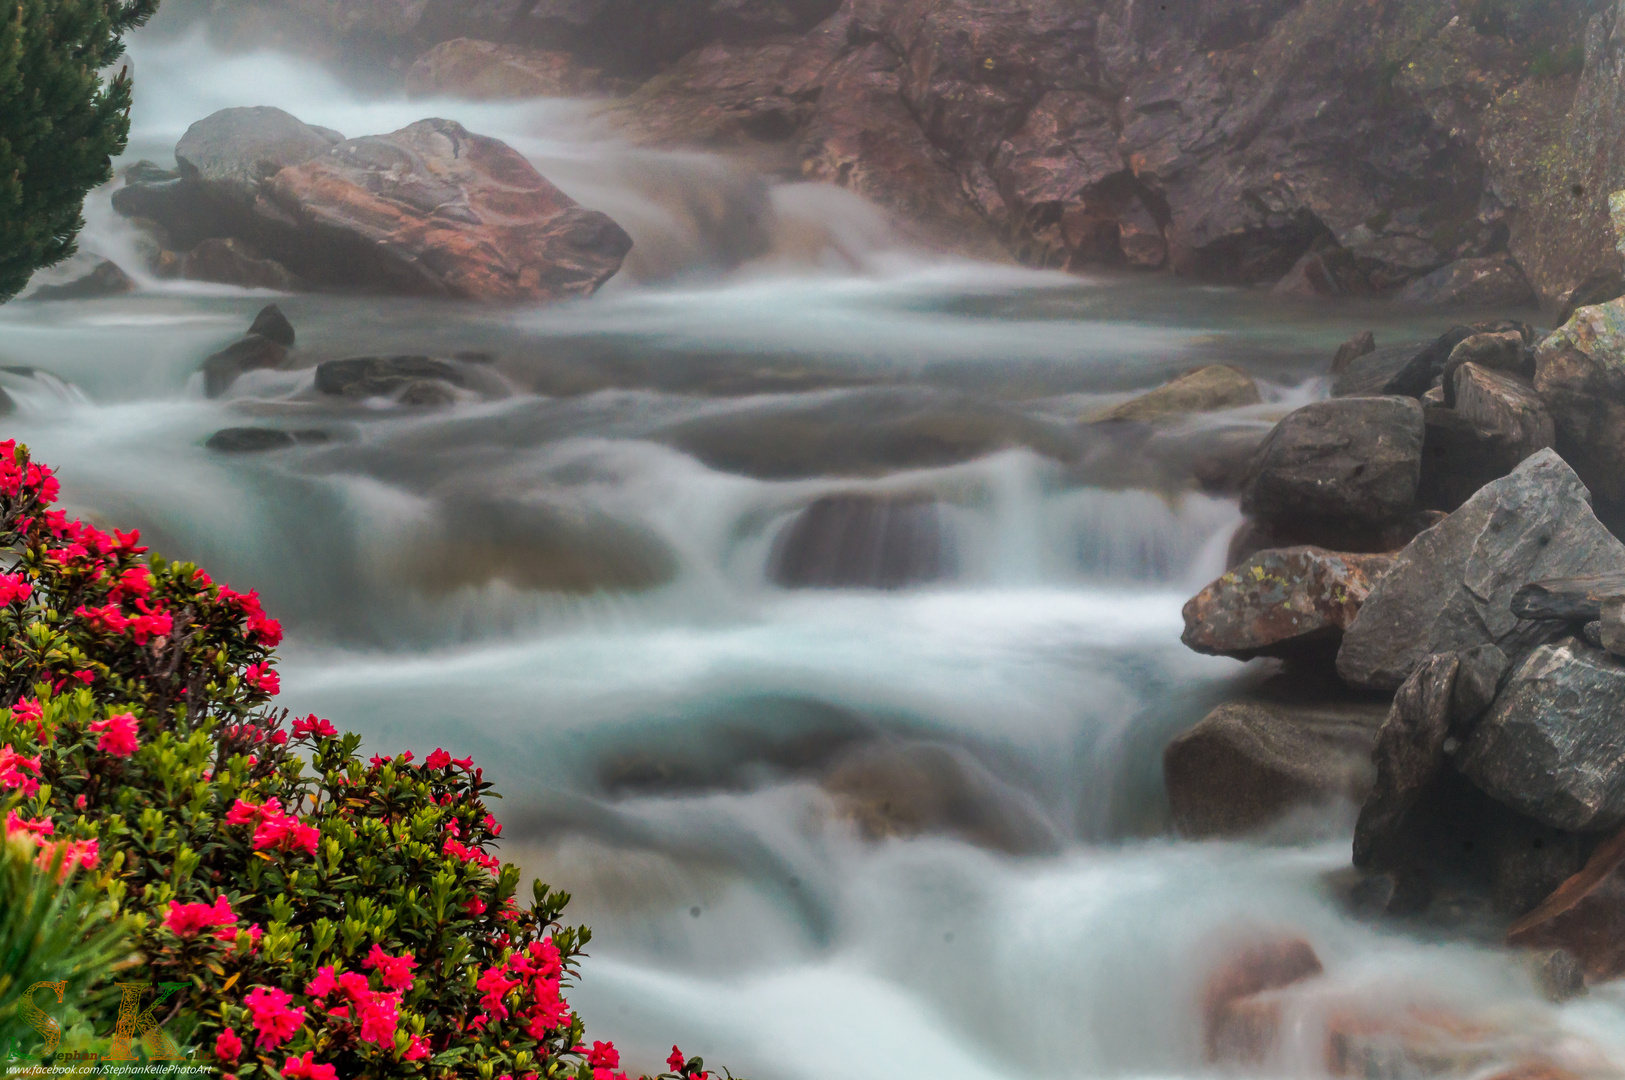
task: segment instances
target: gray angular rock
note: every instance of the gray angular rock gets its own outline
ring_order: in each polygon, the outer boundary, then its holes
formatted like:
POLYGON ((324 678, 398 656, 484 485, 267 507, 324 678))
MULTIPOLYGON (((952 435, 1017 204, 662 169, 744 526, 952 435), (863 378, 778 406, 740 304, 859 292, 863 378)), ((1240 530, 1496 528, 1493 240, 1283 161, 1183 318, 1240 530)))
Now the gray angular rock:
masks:
POLYGON ((205 395, 210 398, 219 397, 242 375, 251 370, 277 368, 284 362, 288 353, 287 348, 256 333, 249 333, 239 340, 207 358, 202 365, 205 395))
POLYGON ((1532 582, 1518 591, 1512 599, 1512 610, 1519 618, 1581 622, 1591 622, 1600 619, 1603 603, 1613 597, 1625 597, 1625 573, 1583 577, 1550 579, 1532 582))
POLYGON ((1375 337, 1373 331, 1367 330, 1359 333, 1340 346, 1334 355, 1329 374, 1335 377, 1344 373, 1355 361, 1376 351, 1375 337))
POLYGON ((1308 519, 1372 526, 1398 521, 1411 511, 1419 481, 1425 428, 1422 406, 1415 399, 1396 397, 1343 398, 1315 403, 1296 410, 1279 423, 1262 446, 1241 504, 1245 513, 1267 521, 1299 522, 1308 519))
POLYGON ((249 330, 249 334, 257 334, 286 348, 293 348, 297 336, 294 327, 277 305, 271 304, 262 309, 256 317, 249 330))
POLYGON ((1493 643, 1512 656, 1552 636, 1553 624, 1521 619, 1511 611, 1512 597, 1529 582, 1549 578, 1625 572, 1625 547, 1594 517, 1585 486, 1556 452, 1547 448, 1531 456, 1507 476, 1488 485, 1442 523, 1421 534, 1397 558, 1394 566, 1374 588, 1345 635, 1336 663, 1340 676, 1354 687, 1396 690, 1427 655, 1493 643))
POLYGON ((1504 652, 1494 645, 1480 645, 1459 654, 1461 665, 1457 675, 1450 706, 1452 733, 1464 734, 1492 705, 1510 663, 1504 652))
POLYGON ((1505 255, 1460 259, 1411 283, 1395 298, 1401 303, 1434 307, 1536 307, 1538 300, 1526 277, 1514 261, 1505 255))
POLYGON ((1362 807, 1356 827, 1353 849, 1355 866, 1372 867, 1383 848, 1401 835, 1405 815, 1414 807, 1427 788, 1449 766, 1444 744, 1449 736, 1453 698, 1462 660, 1457 654, 1440 654, 1428 657, 1401 687, 1378 735, 1372 757, 1376 775, 1372 791, 1362 807))
POLYGON ((1454 407, 1459 414, 1504 446, 1502 458, 1514 464, 1540 449, 1554 446, 1555 432, 1552 418, 1533 386, 1515 374, 1480 366, 1475 363, 1465 363, 1454 369, 1450 383, 1454 407))
POLYGON ((199 182, 210 197, 244 206, 254 203, 261 183, 286 167, 302 164, 325 154, 344 138, 340 133, 306 124, 281 109, 265 106, 219 110, 192 125, 177 144, 175 154, 181 179, 199 182))
POLYGON ((1625 712, 1625 663, 1571 637, 1536 649, 1510 677, 1491 710, 1476 726, 1458 758, 1459 769, 1485 793, 1544 825, 1576 832, 1602 832, 1625 822, 1625 731, 1620 718, 1625 712))

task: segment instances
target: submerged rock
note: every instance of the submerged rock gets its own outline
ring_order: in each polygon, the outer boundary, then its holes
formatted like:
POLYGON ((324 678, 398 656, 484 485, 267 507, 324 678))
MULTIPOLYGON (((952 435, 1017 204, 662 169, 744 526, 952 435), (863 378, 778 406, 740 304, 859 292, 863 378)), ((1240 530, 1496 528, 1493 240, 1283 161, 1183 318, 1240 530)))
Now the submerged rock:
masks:
POLYGON ((460 368, 453 363, 424 356, 393 356, 389 357, 362 357, 322 362, 316 366, 314 384, 317 391, 324 394, 354 398, 390 395, 424 381, 438 381, 461 387, 467 381, 460 368))
POLYGON ((1207 412, 1259 404, 1262 399, 1255 381, 1242 370, 1225 365, 1212 365, 1183 375, 1173 381, 1105 411, 1095 420, 1149 420, 1172 415, 1207 412))
POLYGON ((287 348, 256 333, 249 333, 243 338, 207 358, 200 367, 204 378, 204 389, 207 397, 215 398, 226 392, 240 376, 252 370, 277 368, 281 366, 288 356, 287 348))
POLYGON ((1338 672, 1354 687, 1395 690, 1427 655, 1494 643, 1512 657, 1552 636, 1551 625, 1518 618, 1511 610, 1512 596, 1532 581, 1553 577, 1625 572, 1625 547, 1606 530, 1591 511, 1588 492, 1556 452, 1548 449, 1531 456, 1509 475, 1485 487, 1445 521, 1423 533, 1401 553, 1391 571, 1374 587, 1344 638, 1337 661, 1338 672))
POLYGON ((1241 835, 1264 827, 1298 806, 1320 806, 1340 800, 1363 803, 1374 779, 1371 752, 1384 717, 1382 707, 1359 703, 1304 705, 1239 701, 1222 706, 1167 746, 1164 756, 1164 776, 1176 827, 1182 836, 1197 838, 1241 835))
POLYGON ((1310 547, 1263 550, 1214 581, 1185 605, 1183 643, 1197 652, 1246 659, 1262 656, 1297 658, 1318 654, 1330 657, 1376 580, 1391 566, 1392 558, 1385 555, 1354 555, 1310 547))
POLYGON ((1625 821, 1625 755, 1621 754, 1620 717, 1625 711, 1625 663, 1571 638, 1536 649, 1510 676, 1488 714, 1478 722, 1462 749, 1459 768, 1483 791, 1541 823, 1563 830, 1590 832, 1612 829, 1625 821))
MULTIPOLYGON (((1508 930, 1507 943, 1516 947, 1558 949, 1573 957, 1587 978, 1601 982, 1625 976, 1625 831, 1618 832, 1597 848, 1580 872, 1564 882, 1552 895, 1508 930)), ((1574 981, 1572 976, 1564 981, 1572 989, 1574 981)))
POLYGON ((945 531, 940 505, 931 499, 836 494, 819 499, 789 522, 776 539, 769 559, 769 579, 789 588, 869 588, 890 589, 951 578, 957 567, 951 538, 945 531))
POLYGON ((89 299, 126 294, 135 290, 136 283, 115 262, 87 253, 79 253, 59 265, 39 271, 30 280, 30 289, 21 298, 31 301, 51 301, 89 299))
POLYGON ((221 430, 212 435, 205 444, 208 449, 228 453, 254 453, 287 448, 296 445, 297 441, 293 434, 279 429, 248 427, 235 427, 221 430))
POLYGON ((1252 945, 1231 956, 1208 977, 1203 990, 1202 1003, 1205 1056, 1210 1063, 1261 1065, 1277 1046, 1282 1016, 1280 1000, 1260 1000, 1260 996, 1289 987, 1323 974, 1324 968, 1310 943, 1300 938, 1287 937, 1252 945))
POLYGON ((1252 477, 1242 499, 1243 511, 1266 521, 1301 522, 1306 519, 1368 527, 1399 521, 1411 512, 1420 475, 1424 428, 1422 406, 1413 399, 1398 397, 1334 399, 1299 408, 1280 422, 1260 449, 1252 477))

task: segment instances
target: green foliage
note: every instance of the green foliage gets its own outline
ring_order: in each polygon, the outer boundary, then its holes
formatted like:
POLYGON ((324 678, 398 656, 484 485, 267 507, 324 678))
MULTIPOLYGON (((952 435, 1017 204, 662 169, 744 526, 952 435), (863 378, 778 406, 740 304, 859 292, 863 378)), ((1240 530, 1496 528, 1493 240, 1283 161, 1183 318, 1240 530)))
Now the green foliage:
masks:
MULTIPOLYGON (((39 1016, 28 1007, 63 1002, 97 1015, 107 1013, 118 996, 111 982, 131 960, 130 919, 117 914, 90 882, 62 880, 66 851, 61 848, 41 852, 25 835, 0 840, 0 1047, 36 1048, 44 1038, 29 1016, 39 1016)), ((59 1037, 63 1026, 53 1015, 44 1022, 59 1037)))
POLYGON ((121 34, 145 22, 155 13, 159 0, 13 0, 0 6, 0 195, 0 302, 18 293, 34 271, 73 254, 76 235, 83 226, 82 207, 86 192, 111 178, 111 158, 123 150, 128 134, 132 84, 124 71, 104 84, 100 72, 123 54, 121 34))
MULTIPOLYGON (((612 1043, 586 1044, 584 1027, 563 998, 590 932, 558 922, 568 897, 536 882, 522 905, 519 870, 487 852, 502 830, 485 806, 490 787, 474 764, 439 750, 417 763, 411 753, 361 760, 358 739, 311 715, 293 722, 268 704, 279 688, 272 652, 282 633, 251 594, 236 593, 193 565, 149 557, 135 534, 105 533, 50 509, 58 483, 19 446, 0 442, 0 546, 14 557, 0 572, 0 793, 15 809, 6 832, 32 835, 132 923, 140 970, 128 976, 112 1052, 211 1060, 239 1078, 528 1077, 623 1080, 612 1043)), ((704 1080, 703 1063, 676 1065, 678 1080, 704 1080)), ((113 1020, 104 1013, 87 1026, 105 1037, 113 1020)))

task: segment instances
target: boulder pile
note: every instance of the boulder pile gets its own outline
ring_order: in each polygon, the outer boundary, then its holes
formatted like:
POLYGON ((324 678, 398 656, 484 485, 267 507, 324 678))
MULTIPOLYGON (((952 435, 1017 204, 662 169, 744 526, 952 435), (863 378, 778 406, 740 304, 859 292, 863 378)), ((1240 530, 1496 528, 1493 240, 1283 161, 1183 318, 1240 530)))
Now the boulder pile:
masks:
POLYGON ((1592 981, 1625 975, 1625 658, 1625 547, 1614 533, 1625 474, 1625 300, 1579 309, 1565 326, 1542 338, 1520 323, 1459 326, 1431 343, 1381 350, 1367 337, 1342 348, 1334 365, 1338 395, 1285 416, 1254 454, 1241 498, 1249 520, 1232 547, 1232 568, 1187 604, 1185 643, 1196 651, 1239 658, 1272 657, 1329 688, 1307 703, 1236 702, 1221 707, 1166 749, 1165 773, 1177 828, 1191 836, 1233 835, 1262 828, 1298 806, 1344 799, 1358 808, 1352 861, 1367 876, 1353 892, 1360 905, 1393 914, 1421 914, 1440 897, 1475 896, 1509 923, 1511 944, 1567 951, 1569 964, 1592 981))
POLYGON ((156 241, 155 272, 254 287, 380 292, 489 301, 534 302, 589 295, 618 271, 633 241, 610 217, 576 204, 507 145, 442 119, 425 119, 391 134, 347 139, 337 132, 307 125, 278 108, 223 109, 191 126, 176 147, 176 172, 140 168, 113 197, 114 209, 143 225, 156 241))

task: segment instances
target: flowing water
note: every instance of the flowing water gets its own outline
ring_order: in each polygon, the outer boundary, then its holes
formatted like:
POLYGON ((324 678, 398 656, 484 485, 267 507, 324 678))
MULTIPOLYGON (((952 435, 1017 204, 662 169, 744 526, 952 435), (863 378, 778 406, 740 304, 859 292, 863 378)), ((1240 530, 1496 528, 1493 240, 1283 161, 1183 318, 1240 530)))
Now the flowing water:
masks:
MULTIPOLYGON (((262 594, 287 624, 284 703, 364 733, 371 750, 473 753, 505 792, 506 856, 576 895, 571 914, 597 931, 576 1002, 595 1037, 615 1037, 634 1069, 657 1070, 672 1042, 758 1080, 1200 1076, 1200 986, 1228 943, 1283 929, 1311 940, 1328 974, 1287 1010, 1286 1039, 1267 1071, 1321 1076, 1325 1025, 1338 1010, 1453 1009, 1607 1071, 1625 1059, 1625 995, 1605 989, 1563 1007, 1547 1005, 1514 959, 1473 942, 1359 922, 1345 914, 1333 879, 1348 862, 1349 808, 1328 808, 1258 842, 1197 844, 1170 840, 1159 763, 1165 742, 1256 673, 1181 648, 1181 602, 1219 570, 1238 509, 1177 481, 1180 442, 1259 433, 1288 408, 1325 392, 1318 377, 1336 343, 1370 325, 1389 342, 1438 332, 1438 321, 1361 308, 1295 308, 1249 292, 1127 277, 1065 277, 914 252, 889 236, 883 215, 843 191, 764 178, 722 158, 642 151, 620 143, 582 101, 481 104, 362 97, 305 62, 272 54, 220 56, 201 38, 144 36, 133 44, 139 90, 130 155, 165 162, 187 125, 221 106, 270 104, 355 136, 442 114, 512 143, 572 195, 625 223, 638 245, 629 266, 594 299, 525 311, 388 299, 282 296, 144 277, 132 296, 0 308, 0 382, 20 403, 7 428, 60 470, 70 505, 262 594), (928 521, 933 565, 908 587, 789 589, 773 583, 789 523, 810 506, 866 496, 914 508, 896 520, 928 521), (1089 435, 1077 418, 1186 368, 1220 359, 1254 371, 1268 400, 1147 441, 1089 435), (470 387, 450 409, 334 405, 311 393, 311 365, 324 358, 400 352, 474 357, 470 387), (300 370, 255 373, 210 402, 195 372, 201 359, 237 336, 271 298, 298 328, 300 370), (233 456, 204 448, 210 432, 250 423, 325 431, 328 440, 270 454, 233 456)), ((139 272, 137 237, 112 214, 105 190, 91 198, 85 245, 139 272)))

